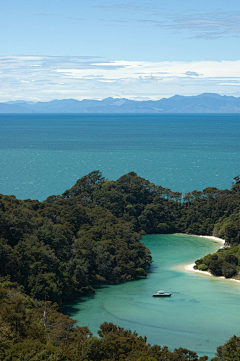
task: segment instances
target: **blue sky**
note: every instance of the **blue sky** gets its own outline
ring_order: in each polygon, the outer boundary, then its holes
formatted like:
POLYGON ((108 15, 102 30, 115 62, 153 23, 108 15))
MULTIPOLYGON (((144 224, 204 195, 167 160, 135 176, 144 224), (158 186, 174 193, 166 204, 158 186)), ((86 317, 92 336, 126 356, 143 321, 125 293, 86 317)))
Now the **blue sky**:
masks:
POLYGON ((240 0, 204 0, 200 1, 180 0, 163 1, 159 0, 144 1, 56 0, 9 0, 0 3, 0 29, 1 33, 0 48, 0 101, 17 100, 25 99, 34 101, 69 98, 81 99, 86 98, 102 99, 109 96, 136 99, 158 99, 176 94, 187 95, 194 95, 206 92, 215 92, 228 95, 240 96, 239 86, 240 50, 240 0))

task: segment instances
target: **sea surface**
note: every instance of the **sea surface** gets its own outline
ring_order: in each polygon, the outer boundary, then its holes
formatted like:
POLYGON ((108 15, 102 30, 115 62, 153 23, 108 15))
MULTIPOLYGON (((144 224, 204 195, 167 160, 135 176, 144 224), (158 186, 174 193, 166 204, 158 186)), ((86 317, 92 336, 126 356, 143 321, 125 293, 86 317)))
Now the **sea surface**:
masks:
POLYGON ((143 242, 151 251, 154 262, 146 279, 116 285, 104 286, 96 289, 96 293, 73 303, 64 309, 66 313, 78 322, 79 326, 88 326, 95 336, 102 322, 111 322, 132 331, 136 330, 139 335, 146 335, 148 343, 168 346, 170 350, 180 347, 185 347, 196 352, 201 356, 206 355, 213 358, 217 347, 224 344, 233 334, 240 336, 240 283, 184 270, 183 264, 190 264, 202 256, 216 251, 221 245, 209 239, 193 236, 178 234, 171 235, 147 235, 143 237, 143 242), (172 293, 171 298, 153 298, 152 294, 160 290, 172 293))
POLYGON ((62 194, 65 190, 71 188, 79 178, 94 170, 100 170, 105 178, 115 180, 124 174, 132 171, 154 183, 173 190, 185 193, 195 190, 201 190, 209 186, 225 189, 231 187, 233 178, 240 173, 239 167, 240 153, 240 122, 239 115, 202 115, 196 114, 178 115, 155 115, 67 114, 0 114, 0 193, 16 195, 20 200, 29 198, 43 200, 52 195, 62 194))
MULTIPOLYGON (((105 178, 116 180, 124 174, 132 171, 154 183, 173 190, 185 193, 195 190, 201 190, 209 186, 221 189, 231 188, 233 178, 239 174, 240 156, 240 124, 239 115, 143 115, 45 114, 7 114, 0 114, 0 193, 8 195, 12 194, 21 199, 28 198, 42 200, 53 194, 57 195, 72 187, 79 178, 94 170, 100 170, 105 178)), ((119 285, 98 288, 96 294, 68 307, 68 313, 82 325, 88 325, 95 335, 100 324, 105 321, 113 322, 147 336, 149 342, 167 346, 171 349, 178 347, 186 347, 203 354, 213 355, 215 349, 234 334, 239 335, 240 285, 232 281, 221 280, 184 271, 182 264, 192 263, 199 257, 216 250, 219 246, 211 241, 195 237, 175 235, 144 236, 143 241, 151 250, 154 263, 146 279, 119 285), (161 289, 174 293, 170 299, 154 299, 151 294, 161 289)))

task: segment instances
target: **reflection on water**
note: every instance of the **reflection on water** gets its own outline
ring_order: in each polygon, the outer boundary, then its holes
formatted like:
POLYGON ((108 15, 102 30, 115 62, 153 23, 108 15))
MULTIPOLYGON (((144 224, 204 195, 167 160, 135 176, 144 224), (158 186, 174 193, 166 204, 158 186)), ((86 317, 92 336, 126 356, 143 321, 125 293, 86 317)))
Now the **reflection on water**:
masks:
POLYGON ((153 344, 166 345, 172 350, 176 347, 185 347, 195 351, 200 355, 206 354, 213 357, 217 346, 224 344, 227 340, 235 334, 239 335, 240 284, 234 282, 185 271, 182 265, 194 262, 197 258, 217 250, 221 245, 210 240, 194 236, 176 234, 172 235, 148 235, 143 237, 143 242, 151 250, 154 262, 146 279, 115 285, 99 287, 94 295, 83 298, 80 302, 76 302, 66 307, 65 312, 77 321, 79 326, 88 326, 92 332, 96 335, 100 324, 106 321, 111 322, 128 329, 135 330, 142 336, 146 335, 149 343, 153 344), (161 289, 172 294, 171 298, 153 298, 152 294, 161 289))

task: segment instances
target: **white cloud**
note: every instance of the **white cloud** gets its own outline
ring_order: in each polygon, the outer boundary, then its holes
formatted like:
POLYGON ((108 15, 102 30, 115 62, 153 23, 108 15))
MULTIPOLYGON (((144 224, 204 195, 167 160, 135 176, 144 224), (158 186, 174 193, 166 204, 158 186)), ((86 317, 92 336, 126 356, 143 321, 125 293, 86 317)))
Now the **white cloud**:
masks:
POLYGON ((56 72, 63 74, 66 77, 78 79, 87 78, 101 77, 109 80, 132 79, 140 79, 146 77, 154 77, 155 79, 159 79, 173 77, 183 78, 187 76, 196 76, 202 79, 213 78, 233 78, 240 77, 240 61, 225 61, 219 62, 209 61, 187 62, 148 62, 126 61, 115 61, 111 62, 93 63, 91 68, 82 68, 56 69, 56 72))
POLYGON ((0 94, 0 101, 19 100, 46 101, 54 99, 74 98, 80 100, 86 98, 102 99, 110 96, 117 97, 124 97, 134 99, 158 99, 172 96, 176 94, 187 95, 194 95, 206 92, 212 92, 229 95, 240 96, 238 88, 240 77, 240 61, 214 61, 172 62, 168 61, 162 62, 116 61, 108 62, 95 57, 77 57, 9 56, 0 58, 0 94))

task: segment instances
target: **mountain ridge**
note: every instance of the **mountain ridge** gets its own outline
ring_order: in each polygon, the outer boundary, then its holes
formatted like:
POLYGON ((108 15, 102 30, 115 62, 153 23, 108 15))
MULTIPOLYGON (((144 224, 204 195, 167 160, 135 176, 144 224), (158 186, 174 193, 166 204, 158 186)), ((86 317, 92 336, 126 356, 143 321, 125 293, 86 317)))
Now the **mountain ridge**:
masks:
POLYGON ((125 98, 115 98, 109 97, 102 100, 86 99, 81 100, 81 101, 74 99, 52 100, 47 102, 33 102, 21 100, 4 102, 0 103, 0 113, 154 113, 225 113, 240 113, 240 97, 236 97, 216 94, 217 93, 204 93, 196 96, 187 96, 175 95, 169 98, 163 98, 159 100, 136 101, 125 98))

